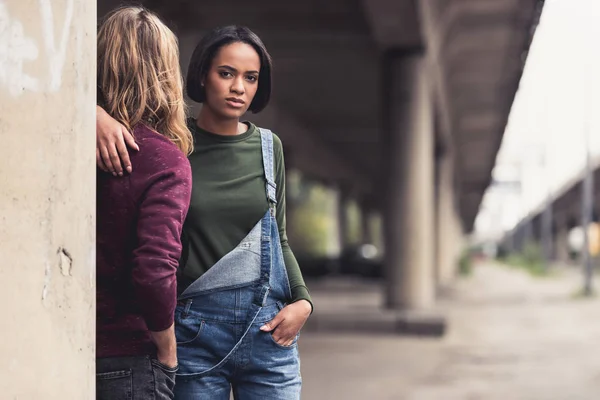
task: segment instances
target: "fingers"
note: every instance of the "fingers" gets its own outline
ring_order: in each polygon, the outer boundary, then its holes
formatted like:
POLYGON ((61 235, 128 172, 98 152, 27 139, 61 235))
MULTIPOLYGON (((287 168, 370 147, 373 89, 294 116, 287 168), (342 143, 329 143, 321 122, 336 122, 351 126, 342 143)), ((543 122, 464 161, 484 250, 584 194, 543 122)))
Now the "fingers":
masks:
POLYGON ((284 309, 277 314, 272 320, 262 326, 260 330, 264 332, 271 332, 272 337, 279 345, 284 346, 288 346, 292 345, 298 331, 294 326, 294 324, 289 324, 293 321, 285 322, 286 320, 284 309))
POLYGON ((138 152, 139 147, 135 142, 133 135, 124 126, 109 115, 100 107, 97 107, 96 131, 97 147, 105 167, 114 175, 123 176, 124 171, 131 172, 132 168, 131 161, 127 149, 127 145, 138 152))
POLYGON ((134 137, 128 130, 123 127, 122 130, 122 136, 118 137, 117 143, 116 144, 120 159, 125 169, 128 173, 132 173, 132 166, 129 155, 126 145, 134 150, 139 151, 139 147, 135 141, 134 137))
MULTIPOLYGON (((123 136, 118 136, 115 145, 116 145, 117 157, 119 161, 119 167, 122 162, 124 168, 128 173, 132 173, 132 167, 128 151, 125 143, 127 139, 123 137, 130 134, 123 128, 123 136)), ((114 159, 113 162, 114 165, 114 159)))
POLYGON ((137 151, 139 151, 139 147, 135 141, 134 137, 133 136, 127 129, 123 128, 123 136, 125 143, 126 141, 127 146, 137 151))
POLYGON ((106 147, 102 146, 100 149, 100 154, 105 166, 107 170, 107 172, 111 173, 116 176, 116 171, 112 164, 110 156, 108 151, 106 147))
POLYGON ((117 153, 118 151, 118 156, 123 165, 124 169, 129 173, 133 172, 132 171, 131 161, 130 160, 129 155, 126 148, 124 144, 124 142, 117 142, 116 147, 117 153))
POLYGON ((292 345, 297 335, 297 332, 287 330, 287 331, 283 330, 280 325, 280 327, 271 333, 273 338, 279 345, 288 347, 292 345))
POLYGON ((109 172, 108 169, 102 159, 102 158, 98 149, 96 149, 96 155, 97 165, 101 170, 105 172, 109 172))
POLYGON ((272 320, 266 323, 262 326, 261 326, 260 330, 266 332, 270 332, 277 328, 279 325, 284 319, 284 317, 281 311, 272 319, 272 320))
POLYGON ((123 176, 123 168, 121 163, 121 159, 119 157, 119 153, 117 149, 116 144, 114 145, 109 145, 108 150, 109 156, 115 171, 116 172, 118 176, 123 176))

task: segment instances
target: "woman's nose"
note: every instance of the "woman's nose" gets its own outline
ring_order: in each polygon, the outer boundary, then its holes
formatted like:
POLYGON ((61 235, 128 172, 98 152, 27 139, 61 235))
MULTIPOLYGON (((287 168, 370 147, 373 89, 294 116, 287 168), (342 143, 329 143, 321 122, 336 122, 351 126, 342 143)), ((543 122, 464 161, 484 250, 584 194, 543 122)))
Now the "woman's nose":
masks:
POLYGON ((242 81, 243 80, 239 78, 234 80, 231 87, 231 91, 236 93, 239 94, 243 94, 245 90, 244 91, 244 86, 242 81))

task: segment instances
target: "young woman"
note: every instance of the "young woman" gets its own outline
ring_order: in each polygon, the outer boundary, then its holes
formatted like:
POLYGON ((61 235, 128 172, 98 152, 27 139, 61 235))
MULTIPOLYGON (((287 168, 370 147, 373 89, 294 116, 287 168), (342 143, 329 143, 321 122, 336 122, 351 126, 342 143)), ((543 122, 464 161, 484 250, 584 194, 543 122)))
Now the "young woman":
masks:
POLYGON ((181 74, 179 68, 178 44, 175 35, 152 13, 141 7, 124 7, 116 10, 107 16, 98 31, 98 79, 99 102, 110 116, 132 131, 140 149, 130 157, 135 172, 124 178, 116 178, 99 170, 97 177, 97 399, 124 400, 172 399, 177 361, 174 316, 177 299, 176 274, 182 247, 180 237, 191 194, 191 170, 187 157, 193 146, 192 136, 186 125, 181 74))
MULTIPOLYGON (((179 286, 180 294, 175 317, 179 365, 176 399, 193 399, 228 400, 231 389, 238 400, 262 399, 285 400, 299 399, 301 383, 299 358, 296 343, 299 331, 312 311, 312 305, 297 262, 287 242, 285 212, 285 171, 281 141, 273 133, 241 120, 246 111, 258 112, 268 105, 271 88, 271 59, 261 40, 246 27, 229 26, 214 30, 204 37, 194 51, 188 71, 187 92, 191 100, 204 104, 197 118, 187 121, 194 137, 194 151, 190 157, 193 178, 192 197, 189 213, 184 226, 185 253, 180 264, 179 286)), ((120 154, 126 167, 131 167, 125 149, 126 129, 103 115, 98 117, 99 164, 114 173, 122 173, 120 154)))

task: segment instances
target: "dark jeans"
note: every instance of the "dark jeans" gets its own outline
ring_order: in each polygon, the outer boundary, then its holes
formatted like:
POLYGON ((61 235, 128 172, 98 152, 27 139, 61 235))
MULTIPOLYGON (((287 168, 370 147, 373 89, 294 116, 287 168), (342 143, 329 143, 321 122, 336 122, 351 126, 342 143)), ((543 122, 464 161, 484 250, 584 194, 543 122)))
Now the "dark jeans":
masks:
POLYGON ((121 357, 101 358, 96 360, 96 400, 170 400, 174 398, 175 375, 177 368, 172 369, 147 356, 139 357, 121 357))

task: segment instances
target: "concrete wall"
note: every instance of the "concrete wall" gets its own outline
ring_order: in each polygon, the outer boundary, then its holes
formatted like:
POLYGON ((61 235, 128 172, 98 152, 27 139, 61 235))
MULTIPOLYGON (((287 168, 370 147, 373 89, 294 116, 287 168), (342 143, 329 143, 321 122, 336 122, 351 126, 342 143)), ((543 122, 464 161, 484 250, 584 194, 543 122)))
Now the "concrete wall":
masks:
POLYGON ((89 399, 94 397, 95 292, 95 133, 96 3, 71 0, 0 0, 0 195, 0 319, 2 326, 0 349, 3 358, 0 379, 1 398, 6 399, 89 399))

